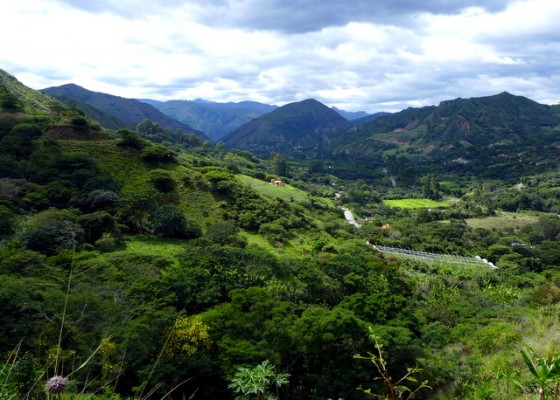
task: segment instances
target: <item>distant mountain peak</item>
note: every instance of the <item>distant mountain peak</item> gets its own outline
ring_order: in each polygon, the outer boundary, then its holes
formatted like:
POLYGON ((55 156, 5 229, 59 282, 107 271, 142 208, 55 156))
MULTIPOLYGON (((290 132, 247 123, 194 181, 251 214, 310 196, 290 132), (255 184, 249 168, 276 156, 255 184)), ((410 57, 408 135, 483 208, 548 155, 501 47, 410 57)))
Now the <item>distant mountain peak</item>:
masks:
POLYGON ((320 152, 332 139, 338 133, 350 127, 350 123, 335 111, 315 99, 306 99, 301 101, 287 104, 242 126, 224 138, 224 142, 230 147, 262 152, 276 151, 287 152, 320 152))

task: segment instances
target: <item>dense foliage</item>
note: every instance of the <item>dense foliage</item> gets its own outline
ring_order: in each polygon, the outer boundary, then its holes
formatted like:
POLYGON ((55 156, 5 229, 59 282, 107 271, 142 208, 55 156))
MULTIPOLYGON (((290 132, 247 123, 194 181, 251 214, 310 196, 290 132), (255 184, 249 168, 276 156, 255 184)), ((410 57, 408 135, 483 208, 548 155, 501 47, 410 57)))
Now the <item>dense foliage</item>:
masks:
POLYGON ((29 113, 29 104, 6 89, 1 95, 0 140, 0 398, 46 398, 43 387, 47 378, 70 379, 64 393, 86 393, 93 398, 223 398, 336 399, 397 398, 397 394, 434 399, 511 399, 553 395, 557 382, 555 371, 559 350, 560 272, 559 171, 525 175, 515 182, 432 172, 403 176, 390 160, 342 165, 333 160, 292 161, 275 152, 266 160, 191 137, 180 137, 148 120, 132 130, 107 133, 78 111, 61 106, 29 113), (365 243, 430 252, 430 257, 410 257, 378 250, 365 243), (451 263, 439 255, 443 253, 487 260, 497 266, 451 263), (350 225, 343 218, 342 206, 354 211, 359 227, 350 225), (427 197, 439 208, 414 208, 415 201, 427 197), (285 187, 270 185, 280 174, 285 187), (397 209, 385 201, 401 200, 397 209), (415 383, 400 377, 414 377, 415 383))

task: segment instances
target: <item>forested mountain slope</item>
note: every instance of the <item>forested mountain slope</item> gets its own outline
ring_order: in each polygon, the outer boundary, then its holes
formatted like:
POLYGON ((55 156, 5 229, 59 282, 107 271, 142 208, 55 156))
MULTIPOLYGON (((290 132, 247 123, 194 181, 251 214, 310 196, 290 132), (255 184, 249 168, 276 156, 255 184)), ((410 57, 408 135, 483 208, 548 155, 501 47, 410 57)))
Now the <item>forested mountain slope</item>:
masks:
POLYGON ((259 152, 268 152, 272 151, 316 154, 329 144, 337 132, 349 127, 350 123, 336 112, 314 99, 304 100, 304 101, 287 104, 242 126, 227 136, 223 140, 228 147, 249 150, 259 152))
POLYGON ((108 94, 91 91, 74 84, 61 85, 62 86, 43 89, 42 92, 50 95, 57 96, 63 101, 67 98, 72 98, 94 107, 99 110, 129 124, 135 125, 147 119, 151 120, 164 127, 182 131, 186 133, 194 133, 204 140, 209 139, 201 132, 196 130, 165 115, 151 105, 132 99, 128 99, 108 94))
POLYGON ((163 113, 179 121, 206 133, 214 142, 222 139, 222 138, 242 125, 249 122, 253 119, 272 111, 278 107, 251 101, 221 103, 198 100, 191 101, 181 100, 171 100, 164 102, 153 102, 154 106, 163 113))
POLYGON ((504 92, 498 95, 478 98, 452 100, 443 102, 437 107, 412 108, 353 127, 340 137, 332 147, 333 154, 392 158, 391 164, 399 157, 401 162, 398 168, 402 170, 408 162, 443 172, 471 173, 503 178, 500 173, 510 172, 514 179, 519 177, 529 165, 547 165, 549 170, 559 162, 557 149, 560 144, 560 116, 554 107, 540 104, 529 99, 504 92))

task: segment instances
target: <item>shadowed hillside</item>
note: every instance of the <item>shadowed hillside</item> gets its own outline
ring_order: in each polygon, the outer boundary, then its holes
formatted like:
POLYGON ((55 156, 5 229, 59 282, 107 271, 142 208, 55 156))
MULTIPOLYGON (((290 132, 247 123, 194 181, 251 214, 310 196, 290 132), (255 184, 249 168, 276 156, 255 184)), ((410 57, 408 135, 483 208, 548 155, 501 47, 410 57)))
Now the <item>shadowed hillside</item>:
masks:
POLYGON ((224 138, 224 141, 228 147, 249 150, 257 152, 265 152, 276 151, 294 153, 321 152, 338 133, 348 128, 351 124, 336 112, 314 99, 310 99, 283 106, 244 125, 224 138))

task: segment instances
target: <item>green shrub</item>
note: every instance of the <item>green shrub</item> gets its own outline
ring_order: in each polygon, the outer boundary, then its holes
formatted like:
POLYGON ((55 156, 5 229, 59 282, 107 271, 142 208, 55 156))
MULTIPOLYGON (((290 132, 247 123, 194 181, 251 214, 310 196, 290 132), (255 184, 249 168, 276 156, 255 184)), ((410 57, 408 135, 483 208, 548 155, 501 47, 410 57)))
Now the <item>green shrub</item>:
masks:
POLYGON ((172 205, 165 205, 160 207, 152 214, 154 234, 161 236, 171 238, 190 239, 202 236, 202 229, 196 224, 187 220, 180 209, 172 205))
POLYGON ((149 162, 159 162, 163 163, 174 162, 177 155, 176 152, 162 145, 156 144, 144 147, 141 152, 141 156, 144 161, 149 162))
POLYGON ((155 189, 162 193, 167 193, 171 192, 176 188, 176 184, 169 171, 161 169, 156 169, 151 171, 150 170, 149 179, 150 183, 153 185, 155 189))

